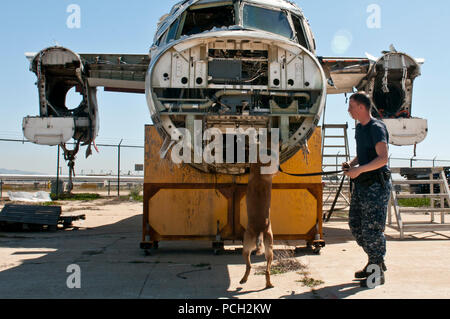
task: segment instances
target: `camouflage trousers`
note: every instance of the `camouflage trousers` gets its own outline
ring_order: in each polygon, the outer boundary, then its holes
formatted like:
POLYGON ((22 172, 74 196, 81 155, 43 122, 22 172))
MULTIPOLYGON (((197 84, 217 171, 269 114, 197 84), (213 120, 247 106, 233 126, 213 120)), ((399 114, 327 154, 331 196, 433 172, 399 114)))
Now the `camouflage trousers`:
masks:
POLYGON ((355 183, 353 191, 349 216, 349 223, 350 229, 357 242, 364 250, 368 256, 370 264, 379 264, 383 262, 386 254, 386 241, 384 233, 386 225, 387 215, 387 210, 392 186, 390 180, 383 186, 379 183, 375 183, 369 187, 359 185, 355 183))

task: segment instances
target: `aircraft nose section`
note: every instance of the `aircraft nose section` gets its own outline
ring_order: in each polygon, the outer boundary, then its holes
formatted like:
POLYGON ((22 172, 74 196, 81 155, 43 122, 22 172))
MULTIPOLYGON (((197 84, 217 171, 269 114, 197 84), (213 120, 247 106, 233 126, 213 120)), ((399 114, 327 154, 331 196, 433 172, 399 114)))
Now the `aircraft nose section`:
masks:
MULTIPOLYGON (((184 138, 186 130, 191 137, 190 146, 194 150, 195 123, 201 121, 203 129, 215 129, 221 132, 224 138, 234 134, 230 129, 277 129, 280 136, 280 161, 284 162, 297 153, 312 135, 319 122, 324 107, 326 95, 326 80, 322 67, 315 57, 306 49, 294 43, 262 33, 240 31, 221 31, 182 40, 168 46, 152 59, 147 78, 146 89, 148 103, 153 120, 160 133, 166 140, 165 145, 173 145, 184 138)), ((244 173, 248 163, 242 163, 241 167, 235 163, 196 163, 196 167, 208 172, 218 172, 231 174, 244 173)), ((169 151, 165 149, 161 152, 166 155, 169 151)))

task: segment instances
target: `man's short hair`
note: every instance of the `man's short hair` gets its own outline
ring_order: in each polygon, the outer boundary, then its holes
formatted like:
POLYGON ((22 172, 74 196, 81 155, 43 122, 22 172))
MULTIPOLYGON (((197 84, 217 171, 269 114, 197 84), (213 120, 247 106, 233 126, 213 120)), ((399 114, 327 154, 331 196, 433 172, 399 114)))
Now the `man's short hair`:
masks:
POLYGON ((372 107, 372 105, 370 97, 364 92, 358 92, 354 94, 353 94, 350 99, 355 101, 356 102, 365 106, 368 111, 371 111, 372 107))

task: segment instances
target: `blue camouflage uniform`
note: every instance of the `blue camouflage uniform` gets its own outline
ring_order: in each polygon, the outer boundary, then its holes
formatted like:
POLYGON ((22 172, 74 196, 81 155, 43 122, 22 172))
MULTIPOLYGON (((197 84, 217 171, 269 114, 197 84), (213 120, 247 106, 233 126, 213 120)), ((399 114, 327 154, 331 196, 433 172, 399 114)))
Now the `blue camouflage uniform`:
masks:
MULTIPOLYGON (((384 262, 384 258, 386 254, 386 240, 384 234, 387 216, 387 211, 392 185, 390 179, 389 170, 386 166, 377 171, 366 173, 361 176, 354 181, 354 185, 349 216, 349 223, 350 229, 358 244, 362 247, 369 257, 369 264, 380 264, 384 262)), ((389 144, 389 137, 387 129, 383 122, 373 118, 366 126, 359 124, 356 129, 357 154, 360 166, 365 165, 376 159, 377 155, 375 147, 380 141, 389 144)))

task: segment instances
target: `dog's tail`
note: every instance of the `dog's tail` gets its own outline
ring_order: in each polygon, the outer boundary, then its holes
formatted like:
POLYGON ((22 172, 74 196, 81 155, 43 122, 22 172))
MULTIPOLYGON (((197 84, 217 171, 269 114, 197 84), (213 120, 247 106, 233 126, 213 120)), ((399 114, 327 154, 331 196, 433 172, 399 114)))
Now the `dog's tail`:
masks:
POLYGON ((256 240, 256 244, 257 248, 256 255, 259 256, 263 255, 265 252, 264 242, 263 237, 263 233, 261 232, 257 238, 256 240))

